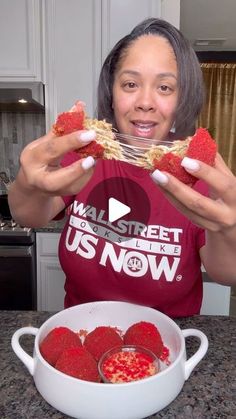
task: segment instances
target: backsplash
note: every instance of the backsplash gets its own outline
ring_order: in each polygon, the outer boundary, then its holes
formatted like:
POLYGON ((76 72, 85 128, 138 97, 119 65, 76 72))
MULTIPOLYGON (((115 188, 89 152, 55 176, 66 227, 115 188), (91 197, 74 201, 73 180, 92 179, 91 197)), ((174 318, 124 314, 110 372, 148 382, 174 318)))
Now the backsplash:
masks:
MULTIPOLYGON (((35 139, 40 137, 45 134, 45 115, 41 113, 18 113, 2 112, 0 115, 0 172, 6 172, 7 176, 12 180, 14 179, 18 171, 19 165, 19 157, 22 150, 28 143, 35 139)), ((4 185, 0 184, 0 193, 5 193, 4 185)))

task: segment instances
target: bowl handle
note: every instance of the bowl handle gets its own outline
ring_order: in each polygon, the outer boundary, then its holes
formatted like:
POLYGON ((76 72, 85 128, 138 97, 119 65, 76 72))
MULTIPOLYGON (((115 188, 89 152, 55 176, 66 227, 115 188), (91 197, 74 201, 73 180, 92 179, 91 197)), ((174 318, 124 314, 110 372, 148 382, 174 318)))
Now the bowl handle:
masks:
POLYGON ((20 359, 22 361, 29 371, 32 376, 34 373, 34 361, 33 357, 32 357, 25 352, 25 351, 21 346, 19 340, 22 335, 27 335, 25 334, 32 335, 37 335, 39 329, 38 328, 30 327, 25 327, 18 329, 13 335, 11 341, 12 348, 15 353, 20 359))
POLYGON ((185 330, 181 330, 184 337, 185 338, 192 336, 198 337, 200 340, 200 345, 198 349, 193 356, 192 356, 186 361, 185 362, 185 379, 186 381, 189 377, 194 368, 200 361, 203 358, 207 351, 208 347, 208 340, 205 334, 199 330, 197 329, 183 329, 185 330))

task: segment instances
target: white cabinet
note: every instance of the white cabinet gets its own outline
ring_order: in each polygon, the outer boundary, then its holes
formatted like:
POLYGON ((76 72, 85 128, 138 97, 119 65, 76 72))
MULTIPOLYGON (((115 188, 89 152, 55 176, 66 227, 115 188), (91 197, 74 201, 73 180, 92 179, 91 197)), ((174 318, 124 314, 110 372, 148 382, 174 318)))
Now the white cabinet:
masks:
POLYGON ((64 292, 65 275, 61 268, 58 258, 58 246, 60 235, 60 233, 54 233, 40 232, 36 234, 37 258, 37 310, 54 311, 61 311, 64 307, 64 302, 65 290, 64 292))
POLYGON ((230 305, 231 287, 218 284, 211 282, 203 282, 203 300, 200 314, 205 315, 229 315, 230 309, 230 305))
POLYGON ((117 41, 131 31, 136 24, 149 17, 161 17, 173 24, 178 28, 180 24, 180 0, 106 0, 102 0, 101 4, 102 8, 102 61, 104 60, 107 54, 117 41))
POLYGON ((83 100, 86 104, 87 113, 91 115, 95 102, 95 87, 97 80, 97 75, 101 65, 101 0, 47 0, 45 4, 45 37, 46 41, 45 58, 45 78, 46 124, 47 130, 51 127, 55 120, 58 113, 69 110, 78 99, 83 100))
POLYGON ((45 77, 46 87, 45 91, 46 109, 46 124, 47 130, 52 126, 58 114, 71 108, 76 100, 80 99, 86 103, 86 110, 89 116, 93 117, 96 106, 96 95, 98 79, 103 60, 115 42, 129 31, 138 23, 147 17, 151 16, 162 17, 179 27, 180 0, 69 0, 46 0, 45 5, 45 77))
POLYGON ((0 81, 42 81, 42 44, 41 40, 42 30, 42 0, 0 0, 0 81))
POLYGON ((229 315, 230 310, 230 306, 231 286, 224 286, 216 283, 209 278, 203 265, 201 267, 203 278, 203 299, 200 314, 205 315, 229 315))

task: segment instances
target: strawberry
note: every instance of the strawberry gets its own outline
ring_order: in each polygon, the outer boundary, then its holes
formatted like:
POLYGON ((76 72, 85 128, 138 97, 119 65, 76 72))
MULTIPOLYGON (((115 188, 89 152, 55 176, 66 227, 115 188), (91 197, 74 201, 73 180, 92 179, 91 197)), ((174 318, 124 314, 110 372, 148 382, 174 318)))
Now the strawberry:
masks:
POLYGON ((91 354, 87 350, 86 348, 82 347, 78 347, 76 348, 69 348, 62 352, 56 363, 55 368, 60 371, 66 374, 79 379, 88 381, 99 382, 101 381, 98 371, 97 363, 91 354))
POLYGON ((62 352, 66 349, 70 348, 81 347, 82 345, 81 341, 79 336, 67 327, 57 327, 52 329, 43 340, 40 345, 40 351, 45 360, 50 364, 54 366, 62 352))
POLYGON ((153 163, 155 169, 159 169, 161 171, 165 171, 173 175, 183 182, 187 184, 191 184, 195 183, 197 179, 187 172, 181 165, 182 158, 175 154, 171 152, 167 152, 169 153, 164 154, 161 160, 155 159, 154 159, 153 163))
POLYGON ((187 157, 199 160, 213 167, 215 159, 217 150, 217 146, 215 141, 212 138, 207 130, 203 128, 199 128, 196 132, 194 136, 193 136, 188 148, 186 154, 187 157))
POLYGON ((55 124, 53 126, 53 130, 56 136, 62 136, 73 132, 78 130, 82 130, 83 128, 84 115, 83 113, 71 112, 62 112, 58 117, 55 124))
POLYGON ((154 324, 145 321, 141 321, 134 324, 128 328, 124 336, 124 341, 125 345, 139 345, 143 347, 152 351, 159 358, 163 351, 163 342, 160 334, 157 328, 154 324))
POLYGON ((58 115, 56 122, 53 126, 53 130, 54 134, 58 136, 62 136, 71 133, 75 131, 84 129, 83 124, 84 124, 85 114, 84 107, 84 103, 80 101, 77 101, 70 111, 66 112, 64 112, 58 115))
POLYGON ((92 141, 92 142, 85 146, 77 150, 77 152, 80 158, 85 158, 83 157, 91 156, 97 158, 102 158, 103 156, 104 151, 104 147, 100 144, 95 141, 92 141))
POLYGON ((88 351, 92 354, 97 361, 98 361, 105 352, 113 347, 123 345, 123 341, 121 337, 115 329, 111 327, 107 326, 99 326, 87 335, 84 342, 84 345, 88 351))
MULTIPOLYGON (((189 143, 188 147, 185 154, 187 157, 199 160, 213 167, 215 159, 217 150, 217 146, 215 142, 212 138, 207 130, 203 128, 199 128, 194 135, 189 143)), ((163 155, 161 159, 157 159, 157 158, 153 160, 154 169, 158 169, 162 171, 165 171, 175 176, 181 181, 186 184, 193 185, 197 180, 197 178, 190 174, 181 166, 181 162, 184 156, 180 156, 175 152, 168 152, 163 155)))
MULTIPOLYGON (((84 126, 85 117, 84 106, 83 102, 78 101, 72 108, 69 112, 64 112, 60 114, 57 118, 56 122, 53 126, 53 131, 56 136, 61 136, 72 133, 74 131, 86 129, 84 126)), ((79 158, 84 158, 90 155, 95 158, 102 158, 104 153, 104 147, 100 144, 93 140, 91 143, 75 151, 78 153, 79 158)))

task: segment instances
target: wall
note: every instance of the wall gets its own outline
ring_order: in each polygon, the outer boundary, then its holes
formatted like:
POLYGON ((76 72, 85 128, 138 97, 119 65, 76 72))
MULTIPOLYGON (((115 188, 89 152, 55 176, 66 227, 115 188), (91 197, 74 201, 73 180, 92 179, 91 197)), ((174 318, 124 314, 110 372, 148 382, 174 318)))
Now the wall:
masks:
MULTIPOLYGON (((19 157, 24 146, 33 140, 42 136, 45 132, 45 115, 40 113, 20 113, 2 112, 0 115, 0 172, 5 171, 10 178, 14 178, 15 177, 19 167, 19 157)), ((0 190, 1 193, 6 191, 0 190)))

